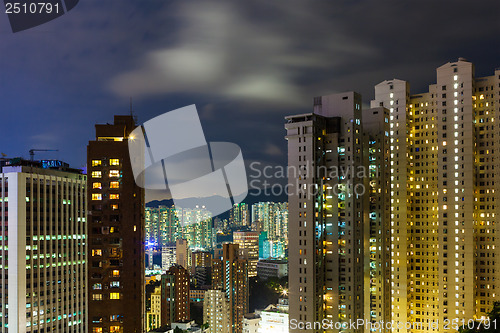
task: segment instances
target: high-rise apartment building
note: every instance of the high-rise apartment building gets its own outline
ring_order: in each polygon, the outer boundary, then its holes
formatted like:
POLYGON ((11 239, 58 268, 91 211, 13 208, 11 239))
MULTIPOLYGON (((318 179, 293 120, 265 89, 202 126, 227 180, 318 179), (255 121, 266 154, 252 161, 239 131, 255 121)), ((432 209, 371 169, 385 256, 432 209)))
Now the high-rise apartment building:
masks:
POLYGON ((282 243, 286 247, 288 243, 288 202, 258 202, 252 206, 252 223, 262 224, 262 231, 266 232, 269 240, 282 243))
POLYGON ((259 233, 252 231, 240 231, 236 232, 233 232, 233 239, 234 243, 239 245, 239 249, 243 249, 247 251, 248 265, 248 276, 251 277, 257 276, 257 263, 259 260, 259 233))
POLYGON ((172 244, 167 244, 163 245, 161 252, 162 268, 162 270, 167 270, 172 266, 177 263, 176 250, 176 244, 174 243, 170 243, 172 244))
POLYGON ((176 207, 176 213, 179 219, 182 229, 182 237, 187 240, 190 248, 202 249, 207 250, 211 250, 213 246, 213 237, 212 214, 211 212, 207 210, 205 206, 196 206, 195 208, 191 209, 176 207))
POLYGON ((96 139, 89 142, 87 151, 88 191, 89 214, 88 219, 88 287, 88 295, 89 299, 88 332, 97 333, 106 332, 113 333, 143 332, 145 324, 144 257, 144 190, 136 185, 131 167, 128 145, 128 140, 134 139, 129 136, 136 125, 132 116, 114 116, 114 124, 96 125, 96 139))
POLYGON ((250 214, 248 206, 248 204, 244 203, 236 203, 238 204, 234 204, 232 208, 229 212, 229 223, 233 226, 238 227, 245 226, 249 226, 250 224, 250 214))
POLYGON ((191 265, 191 276, 193 277, 192 281, 194 285, 198 288, 206 287, 211 285, 212 258, 212 254, 207 251, 195 251, 190 255, 192 256, 191 265))
POLYGON ((212 289, 223 291, 226 299, 229 303, 229 332, 234 333, 242 333, 242 324, 244 315, 248 313, 249 303, 248 262, 245 251, 240 249, 238 244, 233 244, 227 243, 223 245, 223 255, 222 259, 217 258, 212 260, 212 289))
MULTIPOLYGON (((290 320, 301 324, 326 321, 333 323, 369 322, 371 307, 371 282, 374 288, 382 288, 387 281, 381 277, 370 280, 370 257, 386 259, 387 247, 370 251, 370 242, 385 246, 388 239, 387 230, 382 230, 382 224, 387 227, 387 221, 375 215, 380 212, 387 213, 388 194, 383 188, 387 182, 382 178, 387 175, 388 151, 377 152, 379 148, 387 148, 388 122, 385 109, 361 111, 361 95, 354 92, 347 92, 314 98, 313 113, 286 117, 288 148, 289 190, 289 276, 294 277, 289 280, 290 320), (370 159, 374 167, 385 167, 382 174, 369 174, 370 159), (367 131, 363 130, 366 113, 367 131), (370 216, 374 217, 372 226, 370 216)), ((374 260, 373 272, 388 272, 374 260)), ((361 326, 354 330, 349 324, 343 332, 364 331, 361 326)), ((377 307, 382 304, 382 299, 372 308, 375 314, 383 311, 377 307)), ((291 324, 291 331, 296 331, 293 327, 299 327, 291 324)), ((307 332, 318 331, 311 327, 307 332)))
POLYGON ((162 325, 169 325, 175 322, 184 322, 190 320, 190 279, 188 270, 181 266, 176 264, 177 265, 172 266, 166 274, 162 275, 161 285, 162 295, 162 314, 161 319, 162 325))
MULTIPOLYGON (((369 229, 369 262, 364 263, 369 265, 369 293, 364 294, 370 300, 365 311, 369 311, 369 318, 373 325, 391 321, 391 220, 391 203, 390 138, 389 109, 382 107, 377 107, 363 111, 363 129, 365 136, 364 158, 368 158, 368 170, 369 186, 364 194, 369 197, 369 219, 366 225, 369 229)), ((388 332, 391 330, 383 327, 380 332, 388 332)))
POLYGON ((188 269, 190 265, 189 264, 190 254, 188 243, 189 242, 185 239, 177 239, 176 244, 176 263, 186 269, 188 269))
POLYGON ((161 302, 161 285, 160 287, 156 287, 153 293, 151 293, 149 311, 146 312, 146 328, 148 332, 153 330, 162 326, 161 317, 161 309, 162 311, 161 302))
POLYGON ((204 295, 203 312, 203 322, 209 326, 205 331, 207 333, 228 333, 232 332, 231 328, 230 311, 229 302, 224 291, 220 290, 207 290, 204 295))
POLYGON ((11 161, 3 161, 5 166, 0 166, 0 269, 2 277, 0 281, 0 332, 88 332, 87 322, 86 278, 86 177, 81 171, 68 168, 62 162, 60 168, 42 168, 41 162, 25 161, 18 158, 11 161))
MULTIPOLYGON (((431 322, 439 322, 438 330, 443 331, 446 324, 456 320, 460 322, 475 318, 485 318, 498 296, 500 270, 494 268, 500 254, 495 239, 500 227, 495 218, 499 205, 494 206, 500 192, 495 181, 498 172, 498 148, 498 129, 500 97, 500 70, 496 70, 493 76, 475 78, 473 64, 463 59, 438 67, 436 83, 429 86, 429 92, 410 96, 408 83, 400 80, 387 80, 375 86, 375 98, 371 106, 386 106, 390 111, 392 202, 391 210, 392 222, 392 317, 394 321, 415 323, 412 332, 432 332, 431 322)), ((407 328, 401 328, 395 332, 407 332, 407 328)))

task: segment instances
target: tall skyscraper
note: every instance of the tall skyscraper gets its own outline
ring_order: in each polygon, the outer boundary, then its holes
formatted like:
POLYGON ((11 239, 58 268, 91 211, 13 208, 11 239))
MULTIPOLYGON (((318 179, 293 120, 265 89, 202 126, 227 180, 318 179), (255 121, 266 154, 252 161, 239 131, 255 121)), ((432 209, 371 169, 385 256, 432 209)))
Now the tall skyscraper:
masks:
MULTIPOLYGON (((299 322, 320 322, 325 319, 334 322, 345 322, 369 319, 369 242, 370 230, 368 222, 369 198, 365 193, 369 186, 368 161, 362 123, 361 96, 353 91, 314 98, 314 112, 286 117, 286 125, 288 145, 289 186, 289 276, 293 277, 289 282, 290 319, 299 322)), ((349 328, 345 332, 355 331, 349 328)))
POLYGON ((240 231, 233 233, 233 237, 234 243, 239 245, 239 249, 243 249, 247 251, 248 265, 248 276, 253 277, 257 275, 257 263, 259 260, 259 233, 252 231, 240 231))
MULTIPOLYGON (((391 192, 390 137, 389 110, 383 107, 378 107, 363 111, 363 128, 365 135, 364 157, 368 159, 368 167, 369 187, 364 195, 369 196, 369 252, 370 258, 368 263, 370 272, 369 289, 365 287, 365 291, 370 290, 364 295, 370 300, 365 311, 369 311, 369 319, 373 324, 391 321, 391 246, 391 192)), ((385 327, 380 332, 389 332, 390 330, 385 327)))
MULTIPOLYGON (((223 245, 223 255, 222 259, 213 259, 212 266, 212 288, 223 291, 226 299, 229 303, 229 332, 234 333, 242 333, 242 328, 243 316, 248 313, 249 303, 248 265, 248 261, 244 251, 240 250, 238 244, 231 244, 227 243, 223 245)), ((219 302, 222 306, 223 302, 219 302)))
MULTIPOLYGON (((400 80, 387 80, 375 86, 375 99, 371 105, 382 105, 390 109, 392 159, 391 164, 393 202, 391 214, 393 218, 392 233, 393 320, 423 323, 414 332, 430 332, 429 321, 439 321, 439 331, 452 320, 467 321, 473 318, 485 318, 498 296, 500 270, 493 268, 498 264, 499 248, 495 243, 495 234, 499 233, 500 224, 494 220, 500 205, 493 205, 500 191, 494 180, 498 175, 497 150, 493 148, 498 144, 499 127, 494 125, 499 119, 500 70, 496 70, 493 76, 475 78, 473 64, 463 59, 440 66, 437 70, 436 84, 429 85, 429 92, 410 96, 408 83, 400 80)), ((404 327, 395 332, 408 332, 404 327)))
POLYGON ((47 332, 58 331, 88 333, 87 325, 86 276, 86 176, 79 171, 64 166, 45 170, 40 162, 26 161, 19 158, 8 162, 1 168, 0 179, 0 267, 2 278, 0 282, 0 332, 47 332))
POLYGON ((96 125, 96 140, 88 143, 87 155, 89 217, 88 215, 88 232, 89 246, 88 250, 89 266, 88 273, 89 293, 89 302, 88 331, 93 333, 110 332, 143 332, 145 324, 144 259, 144 211, 144 190, 136 185, 131 167, 128 145, 129 134, 135 127, 133 116, 114 116, 114 124, 96 125))
POLYGON ((166 274, 162 275, 161 285, 162 291, 162 315, 161 319, 162 325, 169 325, 175 322, 182 322, 190 320, 190 284, 189 286, 190 279, 188 270, 181 266, 176 264, 177 265, 172 266, 166 274))

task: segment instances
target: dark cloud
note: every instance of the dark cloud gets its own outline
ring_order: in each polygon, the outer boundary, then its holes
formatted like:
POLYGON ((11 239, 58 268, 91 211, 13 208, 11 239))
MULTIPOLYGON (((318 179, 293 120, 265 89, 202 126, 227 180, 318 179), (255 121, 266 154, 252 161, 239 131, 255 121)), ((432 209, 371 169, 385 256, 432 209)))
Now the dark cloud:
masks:
POLYGON ((491 75, 499 63, 499 21, 500 3, 496 1, 298 1, 243 1, 85 0, 66 15, 40 27, 12 35, 5 16, 0 23, 0 72, 0 91, 3 143, 0 150, 10 156, 25 155, 30 148, 39 147, 60 149, 60 157, 77 166, 85 164, 86 143, 94 136, 94 123, 112 122, 112 115, 129 113, 129 97, 133 97, 135 111, 140 123, 172 109, 195 103, 198 107, 207 141, 231 141, 240 145, 247 160, 277 165, 286 163, 286 144, 283 127, 285 115, 310 111, 313 96, 349 90, 362 92, 366 105, 372 97, 374 85, 386 79, 398 78, 409 80, 414 93, 421 92, 435 80, 435 67, 464 56, 476 64, 477 75, 491 75))

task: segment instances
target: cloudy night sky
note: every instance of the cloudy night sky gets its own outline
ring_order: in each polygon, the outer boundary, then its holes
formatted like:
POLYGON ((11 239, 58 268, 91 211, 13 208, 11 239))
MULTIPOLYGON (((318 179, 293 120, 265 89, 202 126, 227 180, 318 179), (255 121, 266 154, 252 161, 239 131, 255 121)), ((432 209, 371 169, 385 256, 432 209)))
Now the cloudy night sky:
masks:
POLYGON ((435 80, 435 68, 463 56, 476 65, 476 76, 493 75, 494 69, 500 66, 500 1, 259 1, 82 0, 74 9, 56 20, 29 30, 12 33, 6 14, 0 13, 0 68, 1 152, 11 157, 28 157, 30 148, 59 149, 57 153, 39 153, 38 157, 65 160, 75 167, 84 167, 87 142, 94 138, 94 124, 112 122, 114 114, 129 114, 129 99, 133 97, 133 109, 140 123, 171 110, 196 103, 208 141, 229 141, 240 145, 247 163, 254 161, 272 165, 286 165, 286 146, 283 116, 290 114, 311 112, 313 96, 352 90, 361 92, 366 106, 373 97, 373 86, 383 80, 397 78, 410 81, 412 93, 424 92, 435 80))

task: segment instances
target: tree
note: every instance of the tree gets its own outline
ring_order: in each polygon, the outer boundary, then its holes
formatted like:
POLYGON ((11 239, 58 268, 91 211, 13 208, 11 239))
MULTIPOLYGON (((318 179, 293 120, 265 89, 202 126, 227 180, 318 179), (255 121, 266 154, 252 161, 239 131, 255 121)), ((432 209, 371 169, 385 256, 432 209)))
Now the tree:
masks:
POLYGON ((475 321, 473 328, 466 327, 459 330, 460 333, 500 333, 500 302, 495 302, 492 309, 489 314, 489 320, 483 321, 475 321))

